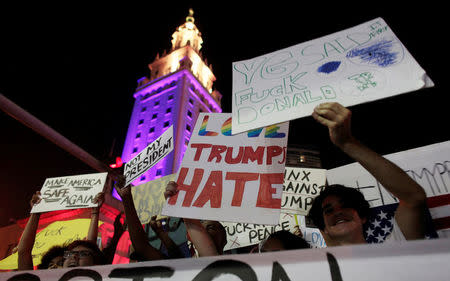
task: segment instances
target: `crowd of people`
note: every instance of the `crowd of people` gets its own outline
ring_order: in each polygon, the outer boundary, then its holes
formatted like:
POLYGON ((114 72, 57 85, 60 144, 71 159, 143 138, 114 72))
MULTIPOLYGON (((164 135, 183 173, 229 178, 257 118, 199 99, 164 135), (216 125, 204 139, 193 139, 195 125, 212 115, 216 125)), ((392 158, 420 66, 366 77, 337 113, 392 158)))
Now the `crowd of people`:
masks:
MULTIPOLYGON (((312 114, 315 120, 328 128, 331 142, 370 172, 388 191, 398 198, 399 202, 393 222, 393 230, 385 242, 420 239, 424 238, 424 223, 426 211, 426 196, 424 190, 400 168, 361 143, 351 133, 351 111, 337 103, 324 103, 317 106, 312 114)), ((325 237, 328 246, 360 244, 366 243, 363 226, 368 220, 369 204, 357 189, 340 185, 328 185, 314 201, 309 216, 325 237)), ((91 210, 91 223, 86 240, 76 240, 67 245, 52 247, 42 258, 39 269, 45 269, 110 264, 113 258, 118 240, 127 226, 120 223, 120 214, 116 219, 114 226, 114 236, 105 249, 100 250, 95 242, 97 238, 99 209, 103 200, 103 194, 96 196, 99 206, 91 210)), ((123 177, 116 182, 115 187, 121 197, 133 251, 130 255, 130 261, 147 261, 165 259, 182 258, 186 256, 169 236, 162 222, 153 216, 149 224, 166 249, 164 253, 151 245, 139 219, 134 205, 130 185, 125 186, 123 177)), ((226 230, 220 222, 183 218, 192 252, 192 257, 222 255, 227 241, 226 230)), ((254 247, 251 252, 265 252, 312 248, 297 230, 296 234, 283 230, 274 233, 254 247)), ((33 263, 31 254, 39 221, 39 214, 32 213, 18 245, 18 270, 33 270, 33 263)), ((164 193, 166 199, 178 193, 176 182, 169 182, 164 193)), ((38 191, 31 200, 31 206, 39 203, 40 197, 38 191)))

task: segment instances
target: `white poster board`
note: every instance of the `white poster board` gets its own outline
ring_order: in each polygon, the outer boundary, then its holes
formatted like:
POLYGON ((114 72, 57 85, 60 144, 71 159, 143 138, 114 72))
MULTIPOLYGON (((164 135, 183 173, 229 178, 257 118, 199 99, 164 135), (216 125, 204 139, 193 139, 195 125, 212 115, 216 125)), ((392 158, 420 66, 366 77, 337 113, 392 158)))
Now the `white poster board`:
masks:
POLYGON ((223 281, 228 280, 263 281, 277 280, 340 281, 358 280, 373 281, 438 281, 447 280, 450 275, 450 268, 448 264, 450 257, 450 242, 446 239, 434 239, 436 240, 416 241, 394 244, 378 244, 336 247, 321 249, 317 249, 282 251, 258 254, 225 255, 212 257, 153 261, 136 263, 61 269, 26 271, 0 273, 3 280, 82 280, 125 281, 134 280, 201 281, 205 280, 223 281))
POLYGON ((326 36, 254 58, 233 63, 232 109, 233 115, 232 134, 310 115, 318 104, 325 102, 338 102, 345 106, 349 106, 397 95, 433 85, 431 80, 381 17, 357 26, 326 36))
POLYGON ((125 164, 124 171, 124 175, 126 179, 125 187, 147 171, 156 164, 173 150, 173 126, 170 126, 164 133, 153 142, 147 146, 147 147, 125 164))
POLYGON ((278 223, 280 213, 281 197, 287 148, 287 143, 289 124, 284 123, 236 135, 231 135, 231 113, 200 113, 177 176, 178 193, 167 200, 163 208, 162 215, 223 221, 269 224, 274 225, 278 223))
POLYGON ((93 202, 96 195, 103 190, 107 175, 107 173, 96 173, 92 174, 86 174, 82 175, 48 178, 45 181, 40 191, 42 199, 40 203, 34 205, 30 213, 38 213, 59 210, 63 210, 83 208, 96 207, 98 204, 93 202))
MULTIPOLYGON (((418 183, 424 188, 427 197, 442 195, 450 193, 450 141, 449 141, 387 155, 384 156, 402 169, 418 183)), ((341 184, 359 189, 363 194, 366 200, 368 200, 371 207, 390 204, 398 202, 373 176, 358 163, 354 163, 333 169, 327 171, 328 184, 341 184)))
POLYGON ((311 208, 314 198, 319 195, 321 191, 325 188, 326 178, 326 169, 286 167, 285 170, 285 175, 283 187, 283 195, 281 208, 281 212, 306 216, 311 208))

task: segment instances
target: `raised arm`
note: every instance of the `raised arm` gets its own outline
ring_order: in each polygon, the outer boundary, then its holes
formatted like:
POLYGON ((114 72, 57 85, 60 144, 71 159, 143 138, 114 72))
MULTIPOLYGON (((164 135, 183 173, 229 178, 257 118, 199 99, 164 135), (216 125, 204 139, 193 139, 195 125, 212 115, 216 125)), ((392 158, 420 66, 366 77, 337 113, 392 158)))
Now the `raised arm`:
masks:
POLYGON ((120 196, 121 196, 127 221, 130 238, 134 248, 138 254, 148 260, 155 260, 164 259, 164 255, 162 255, 159 251, 152 247, 148 241, 148 238, 138 217, 134 204, 132 197, 131 190, 131 185, 122 188, 124 180, 120 179, 118 185, 117 183, 115 187, 120 196))
POLYGON ((114 221, 114 232, 112 237, 108 242, 106 246, 103 250, 103 252, 106 258, 106 264, 112 264, 118 243, 122 235, 125 231, 127 227, 127 225, 126 220, 122 225, 121 220, 121 218, 123 213, 119 213, 116 217, 114 221))
POLYGON ((390 192, 399 199, 399 206, 395 213, 395 218, 406 239, 424 239, 424 211, 426 207, 426 195, 422 187, 413 180, 401 169, 396 165, 364 145, 354 138, 351 132, 351 111, 337 103, 323 103, 316 107, 312 115, 318 122, 328 127, 331 141, 345 153, 363 166, 369 172, 390 192))
POLYGON ((105 192, 101 192, 99 193, 98 193, 94 199, 94 203, 98 203, 98 207, 92 207, 91 210, 91 219, 87 237, 86 240, 92 241, 97 244, 98 230, 98 226, 100 209, 104 201, 105 192))
MULTIPOLYGON (((184 221, 186 229, 191 241, 194 245, 200 257, 207 256, 212 256, 219 255, 219 252, 215 245, 213 240, 201 223, 198 219, 194 219, 184 218, 184 221)), ((165 191, 164 195, 166 199, 171 196, 175 195, 177 191, 177 184, 171 180, 166 187, 166 191, 165 191)))
POLYGON ((168 234, 169 233, 164 230, 164 227, 161 220, 156 220, 157 216, 156 215, 151 217, 150 226, 167 249, 169 258, 184 258, 183 254, 179 248, 169 236, 168 234))
MULTIPOLYGON (((40 216, 40 213, 32 213, 27 223, 18 245, 18 270, 33 270, 33 266, 32 251, 34 244, 40 216)), ((37 204, 41 201, 40 195, 40 191, 37 191, 32 197, 30 201, 30 206, 32 207, 37 204)))

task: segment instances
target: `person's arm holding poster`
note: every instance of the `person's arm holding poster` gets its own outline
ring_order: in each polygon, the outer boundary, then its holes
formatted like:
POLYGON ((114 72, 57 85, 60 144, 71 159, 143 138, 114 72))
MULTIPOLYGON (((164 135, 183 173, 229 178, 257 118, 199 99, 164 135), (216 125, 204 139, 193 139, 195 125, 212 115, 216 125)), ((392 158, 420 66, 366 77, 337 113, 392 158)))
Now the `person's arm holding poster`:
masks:
POLYGON ((354 138, 351 132, 351 111, 337 103, 324 103, 317 106, 312 114, 313 118, 323 125, 328 127, 331 141, 345 153, 359 163, 369 172, 390 192, 399 199, 399 205, 395 213, 395 218, 403 234, 407 240, 424 238, 424 211, 426 207, 426 195, 422 187, 413 180, 401 169, 396 165, 364 145, 354 138))
POLYGON ((136 252, 147 260, 154 260, 165 259, 164 255, 150 245, 146 234, 143 228, 136 211, 133 200, 131 190, 131 185, 123 186, 125 182, 124 177, 120 177, 115 187, 122 199, 123 204, 129 231, 131 241, 136 252))
MULTIPOLYGON (((18 270, 33 270, 33 266, 32 251, 35 241, 36 234, 39 223, 40 213, 32 213, 27 223, 19 242, 18 247, 18 270)), ((40 191, 36 191, 33 195, 30 201, 30 205, 32 209, 35 204, 38 204, 41 200, 40 195, 40 191)))
POLYGON ((94 199, 94 203, 98 203, 98 207, 92 207, 91 210, 91 219, 87 237, 86 240, 92 241, 97 244, 98 230, 98 226, 100 209, 104 201, 104 192, 99 192, 94 199))
MULTIPOLYGON (((215 245, 213 240, 201 223, 200 220, 196 219, 183 218, 187 232, 198 253, 199 257, 219 255, 219 252, 215 245)), ((167 185, 164 194, 165 198, 171 197, 177 193, 177 184, 171 180, 167 185)))

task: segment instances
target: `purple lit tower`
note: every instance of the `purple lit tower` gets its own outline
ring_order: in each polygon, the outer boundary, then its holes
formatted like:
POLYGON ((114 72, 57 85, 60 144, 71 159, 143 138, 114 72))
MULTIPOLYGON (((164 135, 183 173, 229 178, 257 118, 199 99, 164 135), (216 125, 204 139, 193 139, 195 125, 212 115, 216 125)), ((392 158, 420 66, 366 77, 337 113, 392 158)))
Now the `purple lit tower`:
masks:
POLYGON ((149 64, 150 76, 139 79, 136 91, 134 94, 135 102, 122 155, 123 162, 127 162, 157 138, 172 125, 174 126, 174 151, 167 156, 138 179, 132 183, 136 185, 167 175, 177 172, 186 149, 199 112, 221 112, 221 94, 213 88, 213 83, 216 79, 211 69, 200 53, 202 42, 201 34, 194 23, 193 12, 191 8, 185 23, 178 27, 172 36, 172 50, 168 53, 164 52, 161 57, 158 53, 155 61, 149 64))

